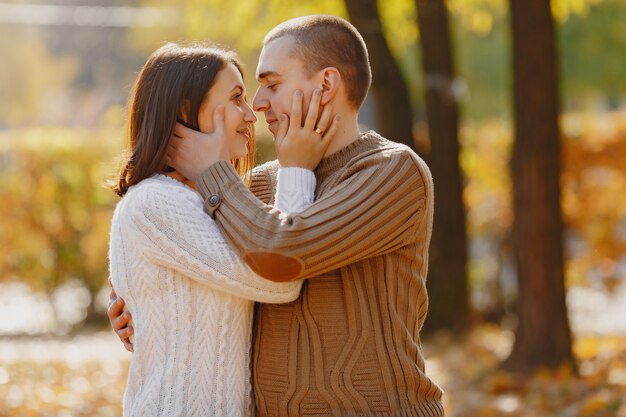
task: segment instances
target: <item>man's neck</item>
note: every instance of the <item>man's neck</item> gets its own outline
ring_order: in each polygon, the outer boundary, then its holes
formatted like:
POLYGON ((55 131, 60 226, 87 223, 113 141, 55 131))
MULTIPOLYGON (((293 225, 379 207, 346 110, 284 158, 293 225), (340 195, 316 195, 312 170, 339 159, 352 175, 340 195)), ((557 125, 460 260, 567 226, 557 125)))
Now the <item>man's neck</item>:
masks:
POLYGON ((330 144, 323 157, 329 156, 356 141, 361 135, 358 124, 356 114, 346 117, 342 115, 342 119, 339 123, 338 131, 333 139, 332 137, 330 144))

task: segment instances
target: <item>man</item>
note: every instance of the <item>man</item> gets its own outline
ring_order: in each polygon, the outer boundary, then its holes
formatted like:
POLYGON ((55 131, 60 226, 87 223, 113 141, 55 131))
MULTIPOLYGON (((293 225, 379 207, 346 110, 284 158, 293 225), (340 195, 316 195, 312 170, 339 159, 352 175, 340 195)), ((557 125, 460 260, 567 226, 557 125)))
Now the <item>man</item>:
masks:
MULTIPOLYGON (((273 29, 264 40, 257 71, 260 86, 254 98, 253 109, 264 113, 271 132, 275 135, 285 126, 293 98, 309 97, 316 88, 322 87, 321 104, 332 104, 333 114, 340 117, 339 128, 315 173, 317 178, 316 202, 302 213, 279 216, 271 207, 279 164, 273 161, 255 169, 251 189, 247 190, 227 160, 216 152, 220 145, 205 134, 183 129, 183 139, 172 156, 172 166, 194 182, 205 199, 207 212, 213 217, 231 244, 257 274, 274 281, 305 279, 299 300, 283 305, 257 304, 254 335, 253 382, 259 416, 374 416, 443 416, 442 390, 426 376, 419 335, 427 312, 426 278, 433 209, 433 191, 430 173, 424 162, 407 147, 389 141, 372 132, 360 133, 357 122, 358 112, 370 86, 371 76, 366 46, 354 27, 341 18, 317 15, 289 20, 273 29)), ((114 315, 114 329, 123 331, 123 320, 114 315)))

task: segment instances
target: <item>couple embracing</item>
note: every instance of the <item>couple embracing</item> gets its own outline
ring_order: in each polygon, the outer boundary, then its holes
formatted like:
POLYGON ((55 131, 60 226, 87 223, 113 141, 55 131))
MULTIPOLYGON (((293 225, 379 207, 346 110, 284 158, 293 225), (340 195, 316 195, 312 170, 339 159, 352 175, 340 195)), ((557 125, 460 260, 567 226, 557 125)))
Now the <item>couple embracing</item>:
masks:
POLYGON ((354 26, 336 16, 316 15, 289 20, 272 29, 265 38, 256 73, 260 85, 249 107, 240 63, 234 54, 213 48, 167 44, 152 54, 139 75, 129 104, 129 153, 114 189, 122 198, 113 215, 110 245, 111 300, 108 317, 120 338, 133 353, 124 400, 124 416, 443 416, 440 388, 426 376, 419 334, 429 305, 425 285, 433 211, 433 187, 429 169, 414 152, 371 131, 360 132, 356 118, 372 81, 366 45, 354 26), (278 160, 253 168, 255 110, 263 113, 273 135, 278 160))

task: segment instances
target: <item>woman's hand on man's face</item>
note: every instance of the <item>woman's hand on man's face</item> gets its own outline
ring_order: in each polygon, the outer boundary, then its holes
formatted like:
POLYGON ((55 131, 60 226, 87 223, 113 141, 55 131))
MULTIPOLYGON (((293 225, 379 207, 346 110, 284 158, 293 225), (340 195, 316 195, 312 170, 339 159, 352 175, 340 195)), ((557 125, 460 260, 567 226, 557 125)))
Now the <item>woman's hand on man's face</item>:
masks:
POLYGON ((291 114, 288 116, 284 114, 280 117, 278 130, 274 142, 281 167, 299 167, 314 170, 323 157, 331 141, 337 130, 339 115, 330 120, 332 109, 330 105, 325 106, 320 117, 320 103, 323 89, 319 88, 314 91, 304 123, 302 123, 302 109, 303 93, 298 90, 293 94, 291 114))

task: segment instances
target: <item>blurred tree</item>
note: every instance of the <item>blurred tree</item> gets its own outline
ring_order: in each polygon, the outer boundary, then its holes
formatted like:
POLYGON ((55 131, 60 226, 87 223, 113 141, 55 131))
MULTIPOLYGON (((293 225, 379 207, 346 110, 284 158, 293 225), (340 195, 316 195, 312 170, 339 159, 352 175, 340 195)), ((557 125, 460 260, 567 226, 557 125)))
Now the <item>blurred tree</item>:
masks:
MULTIPOLYGON (((618 105, 626 93, 626 85, 623 81, 623 75, 626 71, 626 60, 622 54, 614 52, 626 49, 626 31, 622 29, 626 16, 626 5, 623 0, 551 0, 550 4, 558 24, 557 31, 561 62, 560 71, 562 78, 565 109, 582 110, 595 110, 618 105)), ((508 34, 509 10, 506 0, 448 0, 448 4, 454 24, 452 29, 457 35, 459 71, 467 82, 470 94, 463 109, 464 119, 483 119, 489 117, 511 118, 509 92, 508 67, 510 52, 508 45, 508 34)))
POLYGON ((448 0, 446 3, 449 9, 450 28, 456 42, 455 50, 458 64, 458 73, 466 84, 467 94, 460 103, 464 120, 477 120, 489 118, 499 118, 510 119, 509 96, 510 92, 508 61, 510 54, 508 32, 508 12, 505 1, 480 2, 465 0, 448 0))
POLYGON ((561 58, 560 70, 563 75, 563 86, 566 93, 565 97, 568 108, 579 110, 600 110, 615 108, 620 102, 625 103, 626 83, 623 78, 626 73, 626 60, 624 54, 616 51, 626 51, 626 3, 622 0, 612 0, 590 1, 583 1, 575 10, 565 9, 559 1, 555 3, 555 14, 560 24, 558 30, 558 42, 561 58))
POLYGON ((78 61, 72 57, 55 57, 46 48, 45 42, 41 37, 29 35, 25 28, 13 28, 0 25, 0 49, 5 65, 0 65, 0 126, 9 126, 32 125, 38 122, 53 109, 48 108, 49 103, 59 97, 70 84, 78 69, 78 61))
MULTIPOLYGON (((141 6, 163 7, 178 7, 182 11, 181 24, 178 34, 170 33, 170 40, 175 40, 171 36, 181 36, 186 40, 211 42, 224 45, 230 48, 234 48, 241 56, 246 57, 251 53, 255 54, 256 59, 261 46, 261 42, 267 32, 273 27, 279 23, 290 18, 309 14, 326 13, 345 16, 345 9, 342 0, 303 0, 296 2, 285 0, 240 0, 236 2, 228 0, 175 0, 171 1, 155 0, 140 0, 141 6)), ((153 50, 164 40, 163 36, 156 31, 150 31, 135 29, 134 34, 135 44, 147 52, 153 50)))
POLYGON ((33 290, 45 292, 50 297, 60 285, 73 280, 79 280, 91 294, 91 302, 87 318, 98 320, 94 305, 95 296, 106 282, 108 267, 107 263, 108 233, 115 195, 103 186, 103 179, 112 174, 107 164, 116 152, 120 143, 109 138, 122 136, 122 130, 108 130, 95 133, 59 128, 37 128, 6 133, 1 137, 0 158, 4 163, 0 166, 0 187, 4 201, 0 207, 0 248, 4 250, 0 270, 0 281, 17 279, 30 285, 33 290))
POLYGON ((564 363, 574 364, 571 347, 572 343, 565 301, 563 254, 563 225, 560 203, 561 148, 558 121, 559 108, 557 74, 557 54, 555 44, 554 23, 549 3, 544 0, 511 0, 515 129, 515 142, 511 161, 512 171, 515 217, 513 225, 513 242, 518 278, 518 326, 513 351, 504 364, 507 369, 529 373, 542 366, 554 368, 564 363))
POLYGON ((416 0, 421 44, 430 146, 426 159, 431 170, 435 183, 435 197, 436 205, 430 254, 428 279, 427 283, 430 301, 428 319, 425 324, 427 332, 441 329, 462 330, 467 322, 468 316, 468 287, 466 271, 467 245, 462 179, 459 161, 459 150, 458 131, 459 119, 451 40, 446 6, 444 0, 416 0))
POLYGON ((391 52, 382 31, 382 26, 376 0, 345 0, 346 7, 351 21, 363 37, 369 52, 372 71, 372 91, 379 133, 392 140, 405 144, 415 150, 412 132, 412 110, 406 83, 398 65, 391 52))

